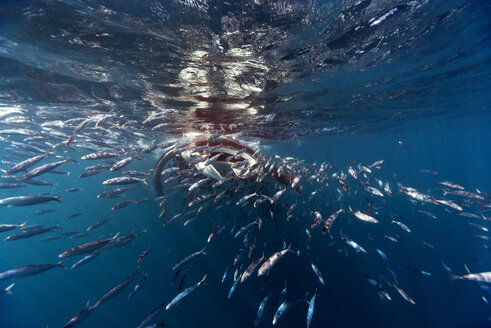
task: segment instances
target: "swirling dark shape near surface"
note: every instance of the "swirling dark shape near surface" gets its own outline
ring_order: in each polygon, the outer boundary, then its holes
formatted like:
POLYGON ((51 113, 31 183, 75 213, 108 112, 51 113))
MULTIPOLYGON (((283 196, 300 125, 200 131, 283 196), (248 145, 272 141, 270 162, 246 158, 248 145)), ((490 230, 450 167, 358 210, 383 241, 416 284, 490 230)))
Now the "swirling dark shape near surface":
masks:
MULTIPOLYGON (((176 147, 173 147, 161 155, 154 168, 153 181, 154 190, 159 197, 164 196, 164 192, 163 188, 161 175, 167 163, 172 159, 178 159, 179 154, 176 151, 176 147)), ((244 149, 246 153, 259 162, 261 159, 256 156, 254 150, 235 141, 224 139, 214 141, 210 141, 205 139, 200 139, 190 143, 194 147, 199 147, 203 146, 212 147, 220 145, 225 148, 237 151, 244 149)), ((290 182, 290 178, 287 173, 275 171, 273 174, 277 181, 287 186, 290 182)), ((225 158, 229 156, 222 153, 216 161, 225 161, 225 158)), ((216 154, 211 152, 210 157, 216 154)), ((231 164, 234 161, 230 161, 231 164)))

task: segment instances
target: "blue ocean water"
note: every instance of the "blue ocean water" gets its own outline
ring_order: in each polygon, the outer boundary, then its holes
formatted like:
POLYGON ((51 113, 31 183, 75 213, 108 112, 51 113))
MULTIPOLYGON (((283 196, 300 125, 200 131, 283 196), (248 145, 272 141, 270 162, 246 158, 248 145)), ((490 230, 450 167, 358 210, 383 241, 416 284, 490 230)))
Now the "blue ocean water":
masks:
MULTIPOLYGON (((292 306, 274 326, 304 328, 310 299, 317 294, 311 327, 488 327, 491 313, 489 285, 463 279, 452 280, 442 261, 458 274, 490 272, 489 233, 491 178, 489 171, 490 149, 491 7, 488 1, 206 1, 3 1, 0 8, 0 168, 6 171, 20 161, 48 152, 52 154, 27 170, 67 158, 75 159, 35 178, 51 185, 33 185, 31 180, 18 180, 25 172, 1 177, 0 199, 25 195, 62 195, 59 202, 19 207, 1 206, 1 224, 60 225, 55 231, 20 240, 2 240, 23 229, 2 232, 0 273, 25 266, 63 261, 66 269, 56 268, 28 278, 1 281, 0 290, 15 282, 10 294, 0 293, 0 327, 62 327, 90 301, 90 306, 137 270, 142 271, 121 293, 93 309, 77 327, 137 327, 156 306, 165 304, 206 275, 206 280, 172 309, 160 311, 148 325, 161 322, 170 327, 253 327, 260 302, 269 295, 259 327, 271 327, 284 286, 292 306), (213 187, 214 177, 190 192, 190 185, 208 176, 181 155, 188 148, 209 159, 196 142, 230 139, 257 152, 257 172, 236 173, 220 187, 213 187), (84 256, 61 258, 57 255, 78 245, 112 237, 119 233, 114 242, 91 262, 74 269, 69 268, 84 256), (254 274, 228 297, 230 288, 251 263, 263 255, 267 258, 290 245, 293 252, 286 253, 266 276, 254 274), (97 198, 107 179, 125 175, 124 170, 137 170, 146 183, 139 183, 118 198, 97 198), (176 179, 164 184, 164 202, 153 189, 154 168, 160 157, 176 144, 179 150, 174 164, 179 170, 156 180, 176 179), (187 261, 173 283, 175 263, 206 246, 205 252, 187 261), (340 208, 344 209, 327 234, 321 233, 325 220, 340 208), (103 151, 117 153, 108 160, 83 160, 84 155, 103 151), (107 165, 99 174, 85 178, 79 178, 89 165, 107 165), (461 185, 471 196, 444 194, 459 190, 436 182, 449 181, 461 185), (413 188, 430 199, 420 201, 406 194, 401 186, 413 188), (359 221, 353 213, 358 210, 379 220, 376 224, 359 221), (252 224, 248 233, 234 238, 238 230, 260 217, 263 225, 252 224), (149 200, 115 210, 110 208, 123 200, 149 200), (128 293, 147 273, 148 279, 129 301, 128 293), (108 171, 115 162, 134 156, 123 169, 108 171), (324 274, 325 286, 320 283, 311 267, 311 262, 324 274), (358 253, 343 240, 345 236, 366 250, 358 253), (310 227, 317 211, 324 217, 319 227, 310 227), (112 216, 103 226, 87 232, 88 226, 112 216), (274 173, 282 171, 289 177, 285 186, 274 173), (201 195, 211 196, 198 205, 187 205, 201 195), (416 304, 406 301, 393 285, 400 287, 416 304), (244 206, 236 205, 243 196, 255 194, 244 206), (244 235, 249 241, 235 265, 233 261, 244 244, 244 235), (382 250, 389 259, 389 270, 376 250, 382 250), (164 227, 163 223, 178 213, 187 213, 164 227), (292 186, 294 177, 300 177, 301 190, 292 186), (151 252, 139 263, 138 256, 148 248, 151 252), (412 232, 407 232, 391 220, 404 223, 412 232), (368 187, 377 188, 384 196, 371 194, 368 187), (48 209, 56 211, 36 216, 35 211, 48 209), (273 201, 273 194, 285 188, 285 193, 273 201), (223 199, 213 202, 222 190, 227 190, 223 199), (447 200, 459 210, 435 201, 447 200), (390 300, 380 296, 381 289, 390 295, 390 300), (89 233, 75 239, 70 233, 89 233), (383 190, 388 182, 393 196, 383 190), (124 244, 123 236, 136 237, 124 244), (164 204, 168 212, 159 219, 164 204), (420 211, 432 212, 436 220, 420 211), (291 204, 298 204, 288 217, 291 204)), ((223 154, 216 162, 231 162, 223 154)))

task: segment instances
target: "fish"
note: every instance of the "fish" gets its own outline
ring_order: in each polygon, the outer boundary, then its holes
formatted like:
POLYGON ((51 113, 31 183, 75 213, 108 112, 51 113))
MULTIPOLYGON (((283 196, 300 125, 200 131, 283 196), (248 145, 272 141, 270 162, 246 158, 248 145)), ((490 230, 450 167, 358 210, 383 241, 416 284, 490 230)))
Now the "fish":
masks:
POLYGON ((208 255, 204 252, 206 247, 202 247, 204 248, 199 251, 195 252, 189 255, 184 258, 179 262, 175 265, 173 266, 172 270, 175 270, 185 263, 187 262, 196 256, 201 254, 208 255))
POLYGON ((59 199, 63 196, 61 195, 55 197, 47 196, 35 196, 28 195, 24 196, 17 196, 5 198, 0 200, 0 205, 9 207, 14 206, 28 206, 40 204, 52 201, 57 201, 55 202, 62 203, 59 199))
POLYGON ((62 258, 65 257, 77 256, 85 254, 90 253, 98 249, 103 247, 109 243, 117 241, 117 239, 119 235, 119 233, 118 233, 112 238, 102 239, 76 246, 58 255, 58 257, 62 258))
POLYGON ((173 307, 181 302, 184 298, 190 294, 198 287, 202 284, 203 284, 207 276, 206 273, 201 280, 190 287, 187 288, 176 296, 173 300, 166 305, 166 311, 170 310, 173 307))
POLYGON ((408 270, 420 275, 427 276, 431 276, 432 274, 426 271, 424 271, 406 266, 406 267, 408 270))
POLYGON ((377 161, 372 164, 368 166, 370 168, 379 166, 384 163, 384 160, 379 160, 377 161))
POLYGON ((353 248, 358 252, 362 252, 367 253, 365 249, 355 242, 351 240, 346 240, 346 243, 353 248))
POLYGON ((113 218, 112 217, 111 215, 110 217, 98 221, 89 227, 88 226, 87 231, 91 231, 96 229, 100 227, 113 218))
POLYGON ((245 236, 243 241, 243 245, 239 250, 236 255, 234 259, 233 264, 235 266, 240 258, 243 252, 246 248, 248 245, 248 232, 245 236))
POLYGON ((123 177, 119 177, 108 179, 102 182, 103 184, 108 185, 125 185, 129 184, 142 183, 147 184, 147 182, 143 179, 138 178, 129 176, 121 176, 123 177))
MULTIPOLYGON (((488 228, 485 227, 479 224, 474 223, 470 222, 468 224, 474 227, 483 231, 488 232, 488 228)), ((0 231, 1 233, 1 228, 0 231)))
POLYGON ((377 188, 376 188, 368 186, 367 185, 366 189, 368 192, 374 195, 378 196, 383 197, 382 191, 381 193, 377 188))
POLYGON ((0 281, 4 281, 15 280, 25 278, 39 274, 57 267, 64 268, 63 262, 59 262, 55 263, 45 264, 34 265, 30 265, 10 270, 0 273, 0 281))
POLYGON ((392 241, 393 242, 398 243, 398 240, 394 237, 386 235, 384 235, 384 237, 392 241))
POLYGON ((113 298, 123 291, 126 286, 131 283, 135 276, 136 276, 141 273, 137 269, 134 273, 122 282, 113 287, 113 288, 106 293, 95 303, 93 307, 94 309, 98 307, 109 300, 113 298))
POLYGON ((191 207, 204 201, 216 195, 213 193, 209 193, 211 194, 201 195, 199 196, 192 201, 188 204, 188 207, 191 207))
POLYGON ((463 211, 463 208, 459 205, 452 201, 448 200, 441 200, 435 199, 435 203, 436 202, 439 204, 441 204, 449 207, 458 211, 463 211))
POLYGON ((139 290, 141 287, 145 282, 148 278, 149 277, 148 274, 145 274, 145 275, 134 287, 131 291, 128 296, 128 300, 129 300, 133 297, 137 290, 139 290))
POLYGON ((448 181, 436 181, 436 183, 452 188, 463 190, 464 190, 464 187, 459 184, 448 181))
POLYGON ((325 285, 325 281, 323 276, 319 270, 314 264, 315 263, 311 262, 311 266, 319 281, 324 287, 325 285))
POLYGON ((164 227, 166 226, 177 219, 178 218, 182 216, 182 213, 178 213, 172 217, 167 219, 162 225, 164 227))
POLYGON ((72 265, 71 270, 73 270, 92 261, 100 254, 98 251, 94 251, 94 252, 88 254, 83 258, 72 265))
POLYGON ((270 201, 271 203, 272 204, 281 197, 281 195, 286 191, 286 187, 285 189, 280 190, 276 192, 273 196, 270 201))
POLYGON ((367 253, 365 249, 358 244, 352 240, 348 239, 346 236, 342 235, 341 238, 344 241, 350 246, 356 250, 356 252, 360 252, 367 253))
POLYGON ((39 240, 44 241, 49 241, 56 240, 64 238, 63 236, 50 236, 42 238, 39 240))
POLYGON ((432 213, 428 211, 420 210, 419 211, 419 212, 424 214, 434 219, 437 219, 437 217, 432 213))
POLYGON ((392 191, 390 187, 389 182, 386 182, 384 186, 384 192, 390 197, 392 197, 392 191))
POLYGON ((427 169, 424 169, 420 170, 420 172, 425 173, 431 174, 434 175, 438 175, 438 173, 434 171, 427 169))
POLYGON ((96 175, 104 171, 104 169, 93 169, 95 170, 91 170, 81 173, 78 177, 80 178, 84 178, 96 175))
POLYGON ((68 323, 64 325, 64 328, 70 328, 80 323, 88 317, 91 312, 92 312, 93 308, 94 307, 90 306, 90 301, 88 301, 82 310, 75 316, 71 319, 70 319, 68 323))
POLYGON ((63 160, 51 163, 45 164, 41 166, 35 168, 30 171, 26 172, 25 174, 18 178, 18 180, 27 180, 39 176, 56 168, 65 163, 70 162, 75 162, 74 160, 70 159, 65 159, 63 160))
POLYGON ((414 305, 416 304, 414 300, 400 288, 395 284, 393 284, 393 286, 404 299, 410 303, 414 305))
POLYGON ((133 155, 120 160, 112 165, 109 170, 111 171, 115 171, 120 169, 126 166, 138 156, 138 154, 134 155, 133 155))
MULTIPOLYGON (((167 302, 165 300, 163 303, 158 306, 148 314, 146 318, 136 327, 138 328, 142 328, 146 327, 145 325, 151 320, 163 309, 167 302)), ((164 325, 158 323, 157 326, 162 325, 164 325)), ((152 327, 154 327, 153 325, 152 327)))
POLYGON ((415 189, 410 187, 406 187, 400 184, 398 184, 399 190, 413 199, 418 201, 432 203, 434 202, 433 198, 429 196, 422 193, 415 189))
POLYGON ((90 234, 87 232, 80 232, 82 233, 78 233, 70 237, 70 239, 74 239, 81 238, 90 234))
POLYGON ((302 175, 300 174, 296 176, 293 180, 291 184, 291 188, 294 189, 299 183, 302 178, 302 175))
POLYGON ((306 324, 307 328, 310 328, 312 322, 314 311, 315 302, 316 298, 316 292, 314 292, 314 294, 309 303, 309 305, 307 313, 306 324))
POLYGON ((457 280, 467 280, 479 282, 484 283, 491 283, 491 272, 483 272, 481 273, 472 273, 464 275, 456 275, 452 273, 451 275, 452 281, 457 280))
MULTIPOLYGON (((259 265, 264 259, 264 252, 263 255, 259 258, 251 263, 244 272, 241 277, 241 281, 240 282, 242 283, 248 279, 254 272, 259 265)), ((223 281, 225 279, 222 279, 222 283, 223 281)))
POLYGON ((272 322, 273 326, 277 323, 290 308, 295 305, 299 302, 301 301, 305 301, 305 299, 303 298, 297 298, 291 299, 283 302, 278 308, 275 314, 272 322))
POLYGON ((316 227, 318 225, 323 221, 322 215, 318 212, 316 210, 314 213, 314 219, 312 223, 311 224, 310 228, 312 229, 316 227))
POLYGON ((51 213, 57 212, 56 210, 52 209, 45 209, 43 210, 39 210, 33 213, 35 215, 41 215, 51 213))
POLYGON ((209 178, 205 178, 203 179, 202 179, 194 183, 189 187, 188 191, 191 191, 197 188, 198 188, 203 184, 209 180, 209 178))
MULTIPOLYGON (((234 282, 232 286, 229 291, 228 295, 228 299, 230 299, 234 292, 238 284, 241 280, 241 278, 239 277, 234 277, 234 282)), ((236 272, 238 272, 237 270, 236 272)))
POLYGON ((257 328, 262 318, 263 313, 266 305, 270 296, 271 295, 267 295, 261 302, 258 308, 258 309, 255 320, 254 326, 257 328))
POLYGON ((448 194, 464 197, 476 199, 480 200, 484 200, 485 199, 482 195, 471 192, 466 191, 462 190, 454 190, 452 191, 443 189, 443 195, 445 196, 448 194))
POLYGON ((130 200, 125 200, 118 203, 111 207, 112 210, 115 210, 120 209, 126 207, 131 204, 135 202, 136 201, 132 199, 130 200))
POLYGON ((0 183, 0 189, 16 189, 18 188, 25 187, 24 185, 15 183, 0 183))
POLYGON ((286 297, 287 289, 287 283, 285 279, 284 286, 284 287, 281 292, 279 298, 278 304, 279 304, 283 303, 286 297))
POLYGON ((252 222, 239 229, 234 236, 234 239, 236 239, 242 235, 244 233, 251 227, 259 222, 260 221, 256 220, 252 222))
POLYGON ((244 196, 241 198, 236 202, 236 206, 240 206, 244 204, 250 199, 255 196, 257 196, 257 193, 254 193, 244 196))
POLYGON ((365 222, 373 223, 377 223, 380 222, 376 219, 366 214, 362 213, 359 211, 352 211, 351 207, 349 207, 350 212, 357 218, 365 222))
POLYGON ((146 256, 151 252, 151 248, 147 248, 149 249, 144 250, 139 256, 137 260, 138 263, 141 263, 146 256))
POLYGON ((329 217, 325 222, 323 229, 323 234, 325 234, 327 232, 331 233, 330 232, 330 228, 331 230, 332 225, 338 216, 343 210, 341 207, 339 210, 331 214, 329 217))
POLYGON ((384 262, 386 266, 389 266, 389 260, 387 256, 386 256, 384 252, 378 249, 376 249, 376 250, 381 257, 384 262))
POLYGON ((15 283, 10 284, 9 286, 2 290, 0 292, 1 293, 9 295, 12 295, 12 293, 11 289, 14 287, 15 283))
POLYGON ((20 228, 24 228, 27 224, 27 221, 19 225, 15 224, 0 224, 0 233, 10 231, 14 229, 20 228))
POLYGON ((58 229, 59 229, 59 223, 58 225, 49 227, 43 226, 44 225, 29 226, 22 228, 22 231, 13 235, 8 236, 5 240, 6 241, 10 241, 28 238, 34 236, 58 229))
POLYGON ((292 252, 289 245, 288 248, 284 249, 281 251, 277 252, 267 259, 261 266, 258 271, 258 276, 261 276, 269 272, 272 268, 278 261, 281 258, 288 252, 292 252))
POLYGON ((24 171, 31 167, 43 159, 50 155, 50 154, 51 153, 47 152, 44 154, 32 157, 21 162, 15 165, 6 171, 4 174, 6 176, 12 175, 19 172, 24 171))
POLYGON ((83 160, 93 160, 108 159, 116 157, 119 157, 120 155, 119 153, 103 152, 95 152, 97 153, 93 153, 85 155, 80 158, 83 160))
POLYGON ((110 189, 105 190, 100 193, 97 197, 97 198, 112 197, 121 194, 126 191, 133 189, 134 189, 134 186, 129 186, 131 187, 117 187, 110 189))
POLYGON ((411 231, 404 223, 397 221, 393 220, 390 222, 396 224, 404 230, 409 233, 411 233, 411 231))
MULTIPOLYGON (((404 150, 405 151, 407 151, 407 147, 406 146, 403 142, 399 140, 398 143, 404 150)), ((372 23, 371 26, 372 26, 378 22, 380 20, 384 20, 382 19, 383 15, 382 17, 372 23)), ((393 8, 396 10, 397 10, 397 8, 393 8)), ((392 13, 390 10, 389 13, 392 13)))

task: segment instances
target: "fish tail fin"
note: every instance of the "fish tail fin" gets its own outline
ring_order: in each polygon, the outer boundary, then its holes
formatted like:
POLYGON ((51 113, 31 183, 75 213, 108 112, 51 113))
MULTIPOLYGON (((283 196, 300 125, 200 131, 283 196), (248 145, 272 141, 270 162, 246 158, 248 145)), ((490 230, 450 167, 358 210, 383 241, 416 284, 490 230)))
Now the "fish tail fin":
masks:
POLYGON ((64 265, 64 261, 59 261, 57 264, 58 266, 66 270, 68 270, 68 268, 64 265))
POLYGON ((348 205, 349 212, 353 212, 353 211, 350 205, 348 205))
POLYGON ((25 222, 18 226, 21 228, 23 228, 27 225, 28 221, 25 221, 25 222))
POLYGON ((205 274, 199 283, 200 284, 204 284, 205 279, 206 281, 207 275, 208 274, 205 274))
POLYGON ((58 199, 60 198, 64 195, 62 194, 60 195, 59 195, 55 197, 55 201, 60 202, 58 203, 63 203, 58 199))
POLYGON ((460 276, 456 275, 453 273, 451 273, 451 280, 454 281, 455 281, 455 280, 460 278, 460 276))
POLYGON ((12 283, 12 284, 8 286, 8 287, 4 289, 4 293, 9 294, 7 295, 12 295, 12 293, 11 289, 14 287, 15 283, 12 283))
POLYGON ((141 180, 143 181, 142 182, 146 185, 148 185, 148 184, 145 178, 141 180))
POLYGON ((119 231, 117 234, 112 237, 112 239, 114 239, 119 238, 117 237, 121 234, 120 233, 119 231))
POLYGON ((204 247, 203 248, 200 252, 202 254, 207 255, 206 251, 205 253, 206 246, 204 247))

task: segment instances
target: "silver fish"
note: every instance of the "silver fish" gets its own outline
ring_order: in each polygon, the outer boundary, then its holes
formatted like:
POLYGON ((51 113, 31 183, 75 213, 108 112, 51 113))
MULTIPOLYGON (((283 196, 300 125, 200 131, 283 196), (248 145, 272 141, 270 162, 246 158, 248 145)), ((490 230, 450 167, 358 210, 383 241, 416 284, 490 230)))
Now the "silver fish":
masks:
POLYGON ((65 268, 62 261, 57 263, 48 264, 34 265, 29 265, 21 268, 13 269, 0 273, 0 281, 5 281, 19 279, 28 277, 42 273, 49 270, 58 267, 65 268))
POLYGON ((0 200, 0 205, 11 207, 9 206, 27 206, 45 203, 47 202, 54 201, 60 203, 62 202, 58 199, 63 196, 61 195, 55 197, 45 196, 34 196, 28 195, 24 196, 19 196, 11 197, 3 199, 0 200))
POLYGON ((93 307, 94 309, 98 307, 105 302, 106 302, 117 295, 132 281, 134 277, 140 273, 138 269, 133 274, 122 282, 115 286, 105 294, 95 303, 93 307))
POLYGON ((258 309, 256 316, 255 323, 255 327, 257 328, 258 325, 261 320, 265 306, 266 305, 268 300, 270 296, 271 295, 267 295, 261 302, 258 309))
POLYGON ((202 254, 206 255, 205 251, 204 253, 206 247, 205 246, 202 250, 195 252, 189 255, 184 258, 179 262, 175 265, 174 266, 172 269, 175 270, 181 266, 183 264, 187 262, 196 256, 202 254))
POLYGON ((176 305, 182 301, 182 299, 189 295, 191 293, 198 287, 202 284, 203 284, 207 276, 206 273, 201 280, 195 284, 190 287, 187 288, 182 292, 175 297, 171 302, 167 304, 166 309, 167 310, 169 310, 176 305))

